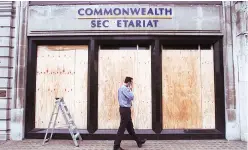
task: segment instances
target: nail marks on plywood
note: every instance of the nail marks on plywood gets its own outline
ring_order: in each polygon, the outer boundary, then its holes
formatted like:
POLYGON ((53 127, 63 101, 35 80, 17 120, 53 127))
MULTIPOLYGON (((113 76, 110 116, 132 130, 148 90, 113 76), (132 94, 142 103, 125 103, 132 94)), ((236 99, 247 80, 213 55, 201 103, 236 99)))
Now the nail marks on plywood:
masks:
POLYGON ((213 61, 213 51, 209 50, 205 51, 195 50, 180 50, 166 49, 162 51, 162 64, 163 103, 163 129, 202 129, 211 128, 211 129, 215 127, 214 104, 214 84, 213 61))
POLYGON ((134 99, 132 109, 132 116, 135 129, 152 129, 151 98, 151 51, 123 50, 99 50, 99 76, 98 80, 99 84, 98 93, 98 129, 118 129, 120 123, 120 119, 118 99, 118 89, 123 83, 126 76, 130 76, 134 78, 134 85, 133 90, 135 98, 134 99))
POLYGON ((213 55, 213 51, 212 49, 210 50, 201 50, 201 81, 202 85, 201 89, 202 97, 202 105, 203 127, 201 128, 208 129, 215 129, 215 100, 214 81, 214 72, 213 55))
POLYGON ((163 50, 162 55, 162 62, 163 62, 162 66, 163 70, 162 69, 163 77, 163 128, 173 128, 171 129, 178 128, 199 128, 202 126, 201 115, 201 107, 200 74, 200 59, 200 55, 199 51, 195 50, 163 50))
MULTIPOLYGON (((50 117, 51 116, 53 107, 54 107, 55 97, 64 97, 65 102, 69 109, 76 124, 79 129, 87 129, 87 79, 88 57, 88 50, 87 46, 73 46, 65 45, 63 46, 38 46, 37 59, 36 97, 36 107, 35 128, 47 128, 50 117)), ((61 126, 65 124, 64 120, 60 114, 57 120, 57 125, 61 126)))

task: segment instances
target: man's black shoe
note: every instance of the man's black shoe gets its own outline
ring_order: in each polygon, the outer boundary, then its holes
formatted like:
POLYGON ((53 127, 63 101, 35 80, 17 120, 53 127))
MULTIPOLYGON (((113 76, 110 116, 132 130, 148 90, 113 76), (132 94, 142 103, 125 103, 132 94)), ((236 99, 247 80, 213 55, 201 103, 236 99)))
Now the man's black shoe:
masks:
POLYGON ((137 144, 140 149, 142 147, 142 143, 143 145, 146 141, 146 139, 145 139, 138 141, 137 144))

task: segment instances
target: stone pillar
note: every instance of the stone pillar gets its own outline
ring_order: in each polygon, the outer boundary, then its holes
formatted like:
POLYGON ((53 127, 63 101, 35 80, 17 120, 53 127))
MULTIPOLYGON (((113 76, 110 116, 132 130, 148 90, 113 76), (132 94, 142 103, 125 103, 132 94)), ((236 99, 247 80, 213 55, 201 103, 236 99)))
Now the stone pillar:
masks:
POLYGON ((247 124, 248 120, 247 118, 248 114, 248 2, 244 1, 239 1, 235 2, 232 2, 232 15, 233 37, 233 41, 234 61, 235 83, 236 91, 237 106, 239 106, 239 117, 240 135, 240 139, 243 141, 247 141, 248 129, 247 130, 248 126, 247 124))
POLYGON ((243 1, 231 2, 225 1, 227 2, 223 2, 223 31, 224 35, 223 42, 223 51, 225 79, 225 89, 226 127, 226 140, 240 140, 247 141, 248 125, 247 127, 248 103, 248 41, 248 2, 243 1))
POLYGON ((239 109, 236 103, 236 95, 235 80, 234 67, 235 63, 233 57, 234 56, 233 51, 233 36, 232 29, 233 31, 232 22, 232 9, 231 2, 227 1, 223 3, 223 30, 222 30, 224 35, 223 40, 223 56, 224 74, 225 100, 225 104, 226 112, 225 110, 226 130, 226 139, 231 140, 236 140, 240 139, 240 135, 239 116, 239 109))
POLYGON ((16 5, 16 11, 15 32, 15 40, 16 38, 14 45, 14 57, 16 58, 14 64, 14 69, 15 74, 14 79, 15 81, 13 87, 13 91, 11 107, 11 132, 10 139, 13 140, 21 140, 24 138, 25 118, 25 108, 25 98, 26 76, 26 71, 27 67, 26 63, 27 55, 27 30, 28 8, 28 1, 24 1, 18 2, 17 0, 16 5))

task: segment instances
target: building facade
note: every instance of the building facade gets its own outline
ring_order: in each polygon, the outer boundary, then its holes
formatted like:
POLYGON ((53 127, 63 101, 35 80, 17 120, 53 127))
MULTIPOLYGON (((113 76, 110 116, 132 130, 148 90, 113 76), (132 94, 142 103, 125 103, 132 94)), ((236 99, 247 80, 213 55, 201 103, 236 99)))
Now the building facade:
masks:
MULTIPOLYGON (((134 90, 135 98, 132 109, 132 115, 134 122, 134 126, 138 134, 149 139, 208 139, 247 140, 247 114, 248 66, 247 62, 248 54, 248 2, 242 2, 85 2, 0 2, 0 126, 0 140, 21 140, 25 138, 43 138, 51 115, 55 97, 63 97, 84 139, 114 139, 119 123, 117 90, 126 76, 134 76, 134 90)), ((54 138, 70 138, 67 129, 55 129, 54 138)), ((61 125, 65 122, 60 115, 56 124, 61 125)), ((131 138, 126 134, 125 139, 131 138)))

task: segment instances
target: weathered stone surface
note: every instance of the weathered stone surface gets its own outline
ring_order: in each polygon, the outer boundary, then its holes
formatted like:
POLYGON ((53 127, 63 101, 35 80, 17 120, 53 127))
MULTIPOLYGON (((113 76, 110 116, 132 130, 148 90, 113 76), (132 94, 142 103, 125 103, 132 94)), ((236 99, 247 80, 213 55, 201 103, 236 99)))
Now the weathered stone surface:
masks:
POLYGON ((3 88, 10 88, 12 84, 13 80, 13 79, 4 78, 0 78, 0 87, 3 88))
POLYGON ((16 95, 17 94, 16 104, 16 108, 24 108, 25 104, 24 106, 25 100, 25 88, 18 88, 17 91, 16 95))
POLYGON ((236 120, 236 110, 230 109, 231 110, 227 110, 227 114, 228 120, 229 121, 231 122, 236 120))
POLYGON ((238 56, 238 63, 239 77, 239 81, 247 81, 248 83, 248 55, 241 55, 243 56, 238 56))
POLYGON ((10 27, 11 25, 10 26, 11 18, 12 17, 0 17, 0 28, 1 26, 6 27, 10 27))
POLYGON ((10 38, 8 37, 0 37, 0 46, 10 46, 10 38))
POLYGON ((24 113, 24 109, 23 108, 21 109, 11 109, 11 140, 22 140, 24 135, 23 133, 24 131, 24 120, 23 122, 24 116, 23 117, 24 113))
POLYGON ((1 98, 0 101, 0 109, 5 109, 9 107, 10 100, 1 98))
POLYGON ((26 70, 26 67, 20 66, 18 68, 19 73, 18 71, 17 79, 18 83, 17 81, 17 88, 25 88, 25 84, 26 78, 25 80, 26 76, 26 72, 25 74, 26 70))
POLYGON ((239 122, 231 122, 233 117, 234 117, 234 113, 229 110, 227 110, 229 119, 228 120, 226 127, 227 134, 225 135, 230 139, 239 139, 248 141, 247 140, 247 136, 248 132, 247 127, 247 111, 248 107, 247 102, 248 95, 247 94, 248 88, 247 84, 248 80, 247 71, 248 73, 248 67, 247 52, 248 50, 246 46, 247 37, 246 35, 247 33, 246 29, 247 23, 246 16, 248 12, 248 3, 239 1, 240 2, 232 2, 232 9, 233 15, 232 13, 233 39, 233 52, 234 68, 235 76, 236 98, 236 120, 239 122), (240 132, 240 135, 236 134, 240 132), (239 137, 236 136, 238 135, 239 137))
POLYGON ((12 50, 9 49, 9 47, 0 47, 0 54, 1 58, 3 56, 12 56, 13 54, 12 50))
POLYGON ((24 127, 25 125, 24 120, 24 116, 25 90, 26 71, 27 45, 27 33, 26 35, 27 21, 28 17, 26 15, 28 11, 28 6, 29 2, 27 1, 28 2, 21 1, 23 2, 17 2, 15 3, 16 9, 18 9, 23 13, 20 13, 18 18, 20 19, 18 23, 19 27, 18 28, 16 23, 15 25, 15 29, 19 29, 20 30, 16 30, 19 41, 15 41, 15 40, 12 41, 16 51, 18 51, 18 56, 14 56, 17 57, 17 65, 15 69, 16 75, 17 73, 16 79, 16 83, 17 83, 16 87, 13 87, 15 91, 15 98, 12 103, 13 108, 11 110, 11 116, 12 114, 10 126, 11 125, 10 139, 13 140, 22 140, 24 137, 24 127))
POLYGON ((0 36, 10 36, 10 27, 3 27, 1 28, 0 29, 0 34, 1 32, 0 36))
POLYGON ((0 57, 0 67, 13 67, 13 63, 12 62, 13 58, 7 57, 0 57))

